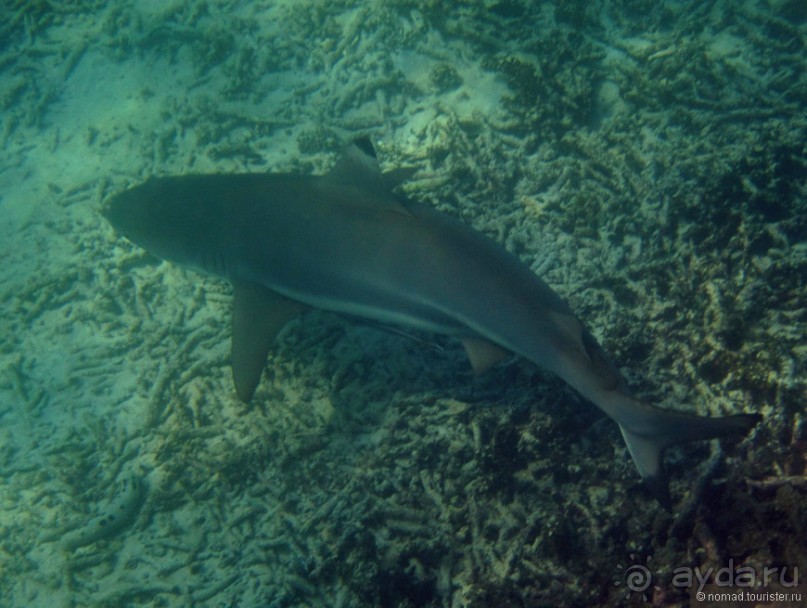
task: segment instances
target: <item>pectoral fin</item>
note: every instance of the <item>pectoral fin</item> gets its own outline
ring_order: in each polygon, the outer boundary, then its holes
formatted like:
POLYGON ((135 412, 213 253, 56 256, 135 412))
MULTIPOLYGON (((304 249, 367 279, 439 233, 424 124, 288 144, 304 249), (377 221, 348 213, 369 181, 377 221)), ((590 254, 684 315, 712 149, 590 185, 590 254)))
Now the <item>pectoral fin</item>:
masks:
POLYGON ((231 352, 233 376, 237 394, 242 401, 247 402, 252 398, 266 363, 269 349, 279 331, 291 320, 304 310, 304 305, 279 294, 263 286, 246 282, 236 281, 234 285, 234 293, 231 352))
POLYGON ((501 361, 508 357, 510 353, 502 348, 486 340, 479 338, 463 338, 462 342, 475 374, 479 374, 483 373, 501 361))

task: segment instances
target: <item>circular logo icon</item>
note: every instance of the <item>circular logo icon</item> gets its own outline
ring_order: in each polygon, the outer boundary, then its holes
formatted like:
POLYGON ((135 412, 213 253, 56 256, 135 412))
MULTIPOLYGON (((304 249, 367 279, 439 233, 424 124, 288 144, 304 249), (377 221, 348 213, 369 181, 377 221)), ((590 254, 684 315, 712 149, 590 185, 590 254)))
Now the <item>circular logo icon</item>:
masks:
MULTIPOLYGON (((633 593, 640 594, 645 601, 648 601, 648 596, 644 593, 651 587, 652 581, 652 574, 650 570, 647 566, 651 560, 650 556, 647 557, 644 564, 638 563, 635 554, 631 553, 629 557, 633 563, 627 565, 618 564, 617 567, 621 574, 621 580, 615 581, 616 586, 626 585, 627 591, 624 598, 628 599, 633 593)), ((660 590, 659 586, 654 586, 654 589, 660 590)))

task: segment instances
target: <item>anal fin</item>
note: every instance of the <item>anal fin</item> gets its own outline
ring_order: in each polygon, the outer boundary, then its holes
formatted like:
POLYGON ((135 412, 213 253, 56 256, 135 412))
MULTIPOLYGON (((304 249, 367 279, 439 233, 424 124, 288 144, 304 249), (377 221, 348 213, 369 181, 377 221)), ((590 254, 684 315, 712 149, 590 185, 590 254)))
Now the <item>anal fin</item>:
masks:
POLYGON ((247 402, 251 399, 256 389, 266 362, 269 350, 276 336, 283 327, 305 309, 305 305, 285 297, 263 286, 243 281, 233 281, 234 292, 231 353, 233 377, 237 394, 242 401, 247 402))
POLYGON ((475 374, 480 374, 485 372, 512 354, 501 347, 481 338, 463 338, 461 340, 475 374))

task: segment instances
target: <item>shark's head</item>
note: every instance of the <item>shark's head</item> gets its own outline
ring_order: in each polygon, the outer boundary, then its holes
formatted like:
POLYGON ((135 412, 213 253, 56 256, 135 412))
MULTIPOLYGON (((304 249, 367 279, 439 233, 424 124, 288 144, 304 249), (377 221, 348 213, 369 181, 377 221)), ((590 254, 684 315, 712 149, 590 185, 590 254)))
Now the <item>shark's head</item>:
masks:
POLYGON ((147 250, 157 257, 213 274, 226 274, 222 252, 222 222, 227 219, 209 207, 218 199, 205 186, 205 180, 197 176, 171 178, 153 178, 139 185, 115 195, 108 201, 102 211, 104 216, 117 231, 135 244, 147 250))
POLYGON ((117 194, 108 200, 101 214, 106 218, 116 231, 134 243, 152 251, 152 243, 164 224, 165 200, 160 200, 159 193, 153 187, 154 182, 150 181, 146 183, 117 194))

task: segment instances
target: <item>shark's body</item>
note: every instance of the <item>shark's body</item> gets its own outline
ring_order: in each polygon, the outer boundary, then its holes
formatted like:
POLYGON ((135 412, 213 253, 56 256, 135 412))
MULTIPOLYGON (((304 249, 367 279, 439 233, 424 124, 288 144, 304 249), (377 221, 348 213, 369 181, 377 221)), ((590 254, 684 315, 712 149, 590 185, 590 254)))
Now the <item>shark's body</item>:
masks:
POLYGON ((354 145, 331 172, 323 176, 255 174, 227 175, 194 175, 153 179, 114 197, 105 212, 111 223, 133 241, 162 258, 230 280, 234 284, 233 371, 238 396, 246 401, 253 396, 275 334, 304 308, 314 307, 363 318, 382 324, 409 327, 460 337, 476 370, 481 371, 513 352, 559 375, 618 423, 630 452, 646 484, 667 509, 671 501, 660 463, 661 452, 673 443, 747 432, 758 420, 757 414, 710 418, 657 409, 630 397, 619 373, 567 304, 513 255, 464 224, 423 205, 404 204, 391 191, 367 149, 354 145))

